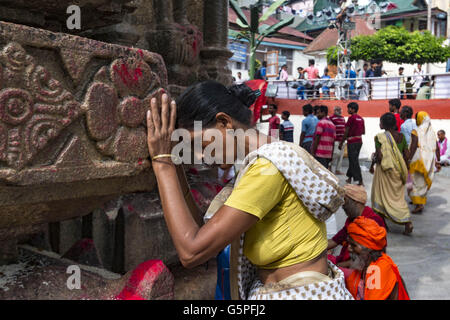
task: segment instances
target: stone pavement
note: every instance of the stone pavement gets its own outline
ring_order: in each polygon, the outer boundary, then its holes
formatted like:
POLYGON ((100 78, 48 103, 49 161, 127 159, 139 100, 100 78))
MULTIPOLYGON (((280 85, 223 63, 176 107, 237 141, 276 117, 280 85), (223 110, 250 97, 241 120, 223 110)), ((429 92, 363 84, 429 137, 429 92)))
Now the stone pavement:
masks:
MULTIPOLYGON (((404 227, 388 221, 388 245, 387 252, 398 266, 411 298, 415 300, 420 299, 434 300, 439 299, 450 299, 450 203, 448 199, 450 195, 450 168, 446 167, 436 174, 431 188, 428 195, 428 202, 422 214, 412 214, 414 230, 410 237, 402 234, 404 227)), ((366 162, 361 162, 365 187, 368 194, 368 204, 370 207, 370 194, 373 176, 368 171, 370 164, 366 162)), ((336 216, 338 230, 343 226, 346 216, 343 210, 339 209, 336 216)), ((341 184, 345 184, 345 175, 339 176, 341 184)), ((346 162, 342 171, 346 172, 346 162)), ((413 209, 412 204, 409 209, 413 209)))

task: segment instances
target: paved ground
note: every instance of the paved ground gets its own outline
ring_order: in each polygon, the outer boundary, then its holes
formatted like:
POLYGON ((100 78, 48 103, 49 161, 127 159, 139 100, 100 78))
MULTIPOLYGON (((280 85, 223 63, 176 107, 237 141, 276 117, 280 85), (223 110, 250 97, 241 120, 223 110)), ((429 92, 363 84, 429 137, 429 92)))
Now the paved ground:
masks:
MULTIPOLYGON (((402 233, 405 227, 388 222, 388 245, 387 252, 398 266, 401 274, 406 283, 411 299, 450 299, 450 200, 450 168, 442 168, 440 173, 436 174, 431 188, 429 192, 428 202, 422 214, 412 216, 414 228, 412 235, 406 237, 402 233)), ((362 163, 368 170, 363 172, 363 177, 370 204, 370 193, 372 182, 372 176, 368 171, 369 163, 362 163)), ((345 214, 341 208, 336 215, 338 231, 343 224, 346 218, 345 214)), ((338 176, 343 184, 346 176, 338 176)))

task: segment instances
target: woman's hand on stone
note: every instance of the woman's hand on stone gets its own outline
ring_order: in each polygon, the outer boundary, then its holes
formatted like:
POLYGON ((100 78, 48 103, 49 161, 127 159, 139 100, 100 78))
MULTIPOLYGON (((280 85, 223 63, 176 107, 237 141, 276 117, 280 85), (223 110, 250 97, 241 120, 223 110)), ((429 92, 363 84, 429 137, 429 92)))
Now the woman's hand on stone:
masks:
POLYGON ((159 155, 164 155, 171 154, 172 146, 171 136, 175 128, 176 118, 176 104, 174 100, 169 103, 169 98, 167 94, 163 94, 160 101, 156 98, 152 98, 150 104, 150 110, 147 111, 147 131, 148 129, 147 141, 150 157, 152 158, 159 155))

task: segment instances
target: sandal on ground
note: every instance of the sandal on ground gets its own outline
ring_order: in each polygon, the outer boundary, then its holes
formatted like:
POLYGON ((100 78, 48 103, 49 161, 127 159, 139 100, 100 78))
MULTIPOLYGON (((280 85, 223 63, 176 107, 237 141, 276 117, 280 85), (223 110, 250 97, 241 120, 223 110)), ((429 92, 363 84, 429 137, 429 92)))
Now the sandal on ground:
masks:
POLYGON ((404 235, 408 235, 412 233, 413 229, 414 229, 412 223, 408 223, 405 225, 405 229, 403 233, 404 235))
POLYGON ((418 214, 422 213, 422 212, 424 208, 424 206, 423 205, 419 205, 411 212, 414 214, 418 214))

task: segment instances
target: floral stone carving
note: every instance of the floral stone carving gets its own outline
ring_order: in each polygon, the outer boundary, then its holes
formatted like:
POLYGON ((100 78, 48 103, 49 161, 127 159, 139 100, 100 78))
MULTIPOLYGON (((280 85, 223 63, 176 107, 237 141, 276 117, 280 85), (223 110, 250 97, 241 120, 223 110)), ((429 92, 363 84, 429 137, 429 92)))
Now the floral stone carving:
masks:
POLYGON ((98 150, 104 155, 113 157, 116 161, 129 162, 140 161, 148 156, 146 141, 145 116, 151 99, 157 92, 161 85, 159 77, 154 73, 146 62, 137 58, 132 57, 115 59, 110 66, 101 68, 95 76, 95 81, 90 85, 82 108, 86 110, 86 118, 89 135, 95 140, 98 150))

